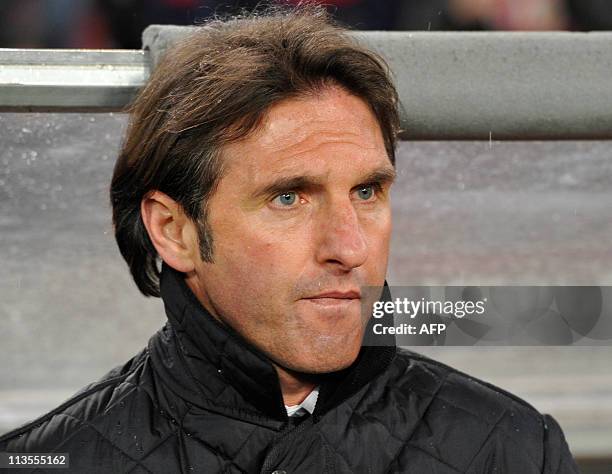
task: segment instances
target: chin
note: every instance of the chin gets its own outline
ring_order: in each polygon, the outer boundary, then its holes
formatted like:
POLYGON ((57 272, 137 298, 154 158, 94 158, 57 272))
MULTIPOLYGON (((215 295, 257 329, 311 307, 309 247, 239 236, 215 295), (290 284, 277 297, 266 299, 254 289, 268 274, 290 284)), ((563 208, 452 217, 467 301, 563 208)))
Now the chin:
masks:
POLYGON ((303 354, 299 359, 292 364, 286 366, 301 373, 320 374, 334 372, 347 368, 355 361, 359 353, 361 346, 360 344, 348 346, 345 344, 338 343, 320 349, 315 353, 303 354))

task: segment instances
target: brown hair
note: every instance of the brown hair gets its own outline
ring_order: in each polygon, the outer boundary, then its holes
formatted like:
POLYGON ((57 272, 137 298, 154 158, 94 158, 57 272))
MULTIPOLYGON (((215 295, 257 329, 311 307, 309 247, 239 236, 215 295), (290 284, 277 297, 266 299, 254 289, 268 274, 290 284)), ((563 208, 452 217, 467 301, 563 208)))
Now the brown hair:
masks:
POLYGON ((399 128, 398 97, 383 59, 348 37, 343 29, 332 22, 324 8, 308 5, 298 8, 269 10, 265 13, 233 18, 227 21, 213 20, 197 28, 196 32, 168 51, 129 109, 131 118, 123 145, 114 170, 110 191, 116 241, 139 289, 145 296, 159 296, 158 255, 149 237, 140 214, 141 201, 151 190, 160 190, 180 204, 188 217, 197 224, 202 260, 213 262, 213 239, 206 220, 207 203, 222 175, 221 147, 245 137, 257 128, 269 107, 282 100, 315 92, 329 83, 340 85, 369 104, 379 123, 390 160, 394 165, 396 140, 399 128))

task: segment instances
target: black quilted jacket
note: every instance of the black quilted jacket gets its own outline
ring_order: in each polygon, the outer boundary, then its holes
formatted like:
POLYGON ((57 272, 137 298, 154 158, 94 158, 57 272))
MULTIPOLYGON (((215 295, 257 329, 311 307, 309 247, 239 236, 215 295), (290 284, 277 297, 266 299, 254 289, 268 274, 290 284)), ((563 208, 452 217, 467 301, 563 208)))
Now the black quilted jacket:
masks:
MULTIPOLYGON (((516 397, 421 356, 391 347, 364 347, 357 361, 347 370, 330 375, 323 381, 314 414, 294 421, 286 415, 275 370, 264 356, 216 322, 203 308, 185 284, 181 274, 164 266, 162 277, 162 294, 169 322, 150 339, 147 347, 124 365, 116 368, 97 382, 87 386, 55 410, 0 438, 0 452, 70 453, 70 468, 48 470, 48 472, 109 473, 403 473, 425 474, 486 473, 578 473, 558 424, 516 397)), ((35 470, 19 469, 14 472, 47 472, 40 468, 35 470)))

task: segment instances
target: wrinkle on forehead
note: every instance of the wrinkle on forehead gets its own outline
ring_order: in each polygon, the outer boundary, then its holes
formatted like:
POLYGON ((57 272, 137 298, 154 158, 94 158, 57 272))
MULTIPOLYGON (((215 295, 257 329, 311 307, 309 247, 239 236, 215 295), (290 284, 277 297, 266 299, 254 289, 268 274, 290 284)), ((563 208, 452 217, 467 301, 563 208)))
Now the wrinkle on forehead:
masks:
POLYGON ((264 119, 260 128, 252 137, 263 150, 276 151, 283 149, 303 148, 309 141, 309 145, 317 146, 324 142, 344 142, 357 144, 361 146, 383 140, 378 123, 368 105, 361 99, 351 94, 340 87, 336 86, 326 88, 316 95, 286 100, 272 107, 264 119), (346 122, 346 112, 348 108, 355 111, 351 121, 346 122))
POLYGON ((332 143, 336 145, 346 145, 347 147, 354 146, 359 147, 360 151, 369 150, 376 150, 377 148, 368 141, 362 139, 362 135, 358 134, 342 134, 323 132, 317 132, 313 133, 305 133, 303 137, 283 140, 279 140, 261 148, 271 154, 277 154, 281 152, 284 158, 288 158, 297 157, 303 154, 311 153, 315 153, 321 148, 332 143))
POLYGON ((272 106, 262 121, 259 128, 242 140, 228 144, 225 148, 224 154, 234 166, 240 162, 241 173, 246 173, 254 177, 263 172, 261 159, 265 160, 267 174, 294 165, 289 158, 306 155, 313 166, 323 146, 333 146, 336 152, 343 148, 347 156, 362 157, 377 155, 386 156, 386 150, 380 127, 374 114, 365 102, 338 86, 330 86, 313 95, 288 99, 272 106), (242 159, 248 156, 254 158, 246 161, 242 159))

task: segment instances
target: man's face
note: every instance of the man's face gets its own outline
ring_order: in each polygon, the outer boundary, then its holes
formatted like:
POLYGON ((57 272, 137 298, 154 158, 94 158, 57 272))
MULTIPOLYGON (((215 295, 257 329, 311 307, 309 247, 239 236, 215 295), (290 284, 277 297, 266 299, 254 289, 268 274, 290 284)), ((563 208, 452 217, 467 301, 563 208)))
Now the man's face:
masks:
POLYGON ((374 115, 363 101, 340 88, 330 86, 316 95, 283 101, 271 108, 261 128, 246 139, 226 146, 223 151, 225 173, 209 203, 208 218, 213 237, 214 263, 199 261, 188 283, 198 298, 213 315, 233 328, 280 366, 301 372, 316 373, 335 371, 350 365, 358 355, 367 319, 361 316, 360 286, 383 286, 386 273, 391 225, 389 192, 394 170, 386 152, 382 135, 374 115))

